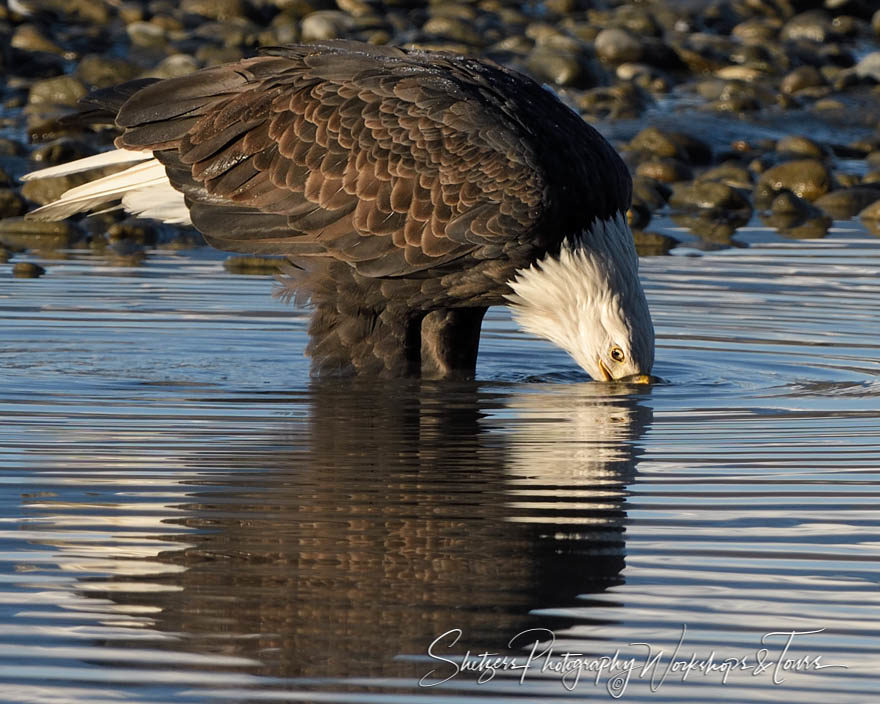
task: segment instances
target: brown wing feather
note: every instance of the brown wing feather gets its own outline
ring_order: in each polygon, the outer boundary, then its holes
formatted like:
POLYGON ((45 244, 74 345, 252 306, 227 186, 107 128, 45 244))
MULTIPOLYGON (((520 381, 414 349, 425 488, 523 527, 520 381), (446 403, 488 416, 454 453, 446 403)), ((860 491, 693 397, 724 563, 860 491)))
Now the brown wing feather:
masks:
POLYGON ((477 247, 526 236, 541 216, 545 183, 539 160, 523 129, 495 103, 482 99, 466 72, 452 62, 442 70, 397 50, 343 52, 335 45, 331 48, 293 47, 282 57, 260 57, 154 84, 135 94, 123 107, 116 122, 127 128, 117 144, 142 148, 147 135, 162 149, 172 183, 186 194, 195 224, 215 245, 226 249, 294 255, 319 253, 347 261, 369 275, 402 275, 462 256, 477 247), (286 217, 287 237, 274 222, 270 233, 261 232, 260 212, 286 217))
POLYGON ((116 123, 125 128, 117 146, 152 150, 165 165, 172 184, 185 195, 194 223, 215 246, 232 250, 302 256, 325 256, 349 263, 365 276, 403 276, 435 268, 469 254, 480 260, 511 256, 505 266, 517 268, 598 218, 607 218, 629 206, 631 186, 626 168, 611 147, 575 114, 533 81, 500 67, 450 55, 418 53, 348 42, 277 48, 271 54, 152 84, 135 91, 119 110, 116 123))

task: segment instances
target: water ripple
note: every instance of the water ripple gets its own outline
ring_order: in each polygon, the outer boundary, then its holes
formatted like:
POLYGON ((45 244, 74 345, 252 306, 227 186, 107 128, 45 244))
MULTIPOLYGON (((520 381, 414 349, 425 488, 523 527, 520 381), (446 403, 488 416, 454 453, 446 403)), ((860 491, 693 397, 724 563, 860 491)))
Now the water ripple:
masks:
POLYGON ((657 373, 665 382, 638 389, 588 383, 564 353, 516 331, 505 310, 489 311, 476 383, 309 381, 303 350, 307 317, 270 299, 270 280, 226 275, 215 255, 160 253, 138 268, 117 268, 77 254, 34 282, 0 278, 0 366, 0 682, 0 702, 390 701, 535 701, 610 698, 609 688, 623 687, 626 701, 730 701, 865 702, 877 698, 880 468, 880 342, 880 243, 848 227, 825 241, 766 243, 717 253, 645 259, 641 265, 658 331, 657 373), (528 643, 510 639, 525 631, 543 634, 541 648, 555 650, 526 670, 500 669, 487 681, 455 668, 484 650, 526 659, 528 643), (637 663, 630 672, 588 671, 562 676, 565 650, 589 664, 617 655, 637 663), (762 648, 780 660, 785 632, 802 631, 787 653, 802 664, 754 670, 762 648), (736 671, 681 671, 676 659, 704 664, 711 655, 753 665, 736 671), (460 642, 431 659, 427 646, 453 629, 462 629, 460 642), (431 671, 455 675, 438 688, 419 688, 419 679, 431 671))

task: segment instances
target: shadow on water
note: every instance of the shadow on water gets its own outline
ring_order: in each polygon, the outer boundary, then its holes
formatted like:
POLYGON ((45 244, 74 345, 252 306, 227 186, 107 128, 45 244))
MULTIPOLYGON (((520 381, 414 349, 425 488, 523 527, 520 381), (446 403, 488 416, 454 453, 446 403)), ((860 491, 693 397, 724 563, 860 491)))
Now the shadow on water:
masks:
POLYGON ((252 658, 262 664, 253 673, 286 677, 421 676, 425 666, 394 660, 399 654, 424 654, 430 641, 452 628, 462 629, 461 649, 499 651, 519 631, 535 627, 565 628, 572 621, 530 615, 531 609, 583 604, 578 595, 601 592, 622 582, 625 552, 625 490, 637 470, 637 441, 651 420, 651 410, 624 389, 611 396, 606 385, 488 387, 480 384, 442 385, 315 382, 306 396, 307 418, 292 417, 253 438, 238 437, 231 446, 210 446, 210 427, 204 444, 180 457, 181 468, 189 478, 180 523, 196 532, 169 538, 186 540, 187 548, 162 552, 158 559, 178 567, 153 579, 162 589, 128 592, 125 577, 117 577, 106 592, 89 589, 88 596, 126 602, 126 607, 156 612, 154 627, 163 632, 188 634, 172 648, 252 658))

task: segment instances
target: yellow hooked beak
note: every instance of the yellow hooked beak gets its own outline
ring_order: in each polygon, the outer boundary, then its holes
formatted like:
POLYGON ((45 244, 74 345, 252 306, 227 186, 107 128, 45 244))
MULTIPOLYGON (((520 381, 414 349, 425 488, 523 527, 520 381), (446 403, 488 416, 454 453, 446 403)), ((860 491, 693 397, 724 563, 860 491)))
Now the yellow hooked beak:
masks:
MULTIPOLYGON (((622 383, 637 384, 650 384, 657 380, 649 374, 640 374, 621 378, 616 380, 617 381, 622 383)), ((601 359, 598 361, 599 367, 603 375, 603 381, 610 382, 615 380, 610 371, 601 359)))

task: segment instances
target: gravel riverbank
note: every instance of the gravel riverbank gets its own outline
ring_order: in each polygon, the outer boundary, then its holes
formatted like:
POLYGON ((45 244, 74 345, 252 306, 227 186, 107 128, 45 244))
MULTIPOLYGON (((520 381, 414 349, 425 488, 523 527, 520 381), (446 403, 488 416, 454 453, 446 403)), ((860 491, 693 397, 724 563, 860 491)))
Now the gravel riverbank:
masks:
MULTIPOLYGON (((693 233, 704 248, 736 244, 737 229, 756 221, 792 238, 823 237, 835 219, 861 218, 869 230, 880 234, 880 13, 869 0, 660 0, 640 4, 567 0, 539 2, 425 2, 350 0, 198 0, 166 1, 24 0, 0 8, 0 67, 5 73, 0 114, 0 262, 20 263, 30 252, 49 260, 72 248, 92 248, 119 262, 139 262, 151 247, 193 247, 202 241, 197 232, 132 219, 117 211, 60 224, 23 221, 27 209, 49 201, 84 178, 78 175, 21 184, 18 177, 29 169, 95 153, 111 144, 113 133, 77 130, 60 121, 88 91, 143 76, 176 76, 255 53, 260 46, 338 38, 466 53, 489 58, 529 74, 558 92, 577 111, 607 135, 624 156, 636 180, 630 220, 642 253, 663 253, 676 244, 675 237, 651 227, 661 215, 693 233)), ((250 258, 230 261, 230 272, 262 272, 273 264, 250 258)), ((16 276, 39 276, 44 268, 18 266, 16 276)))

